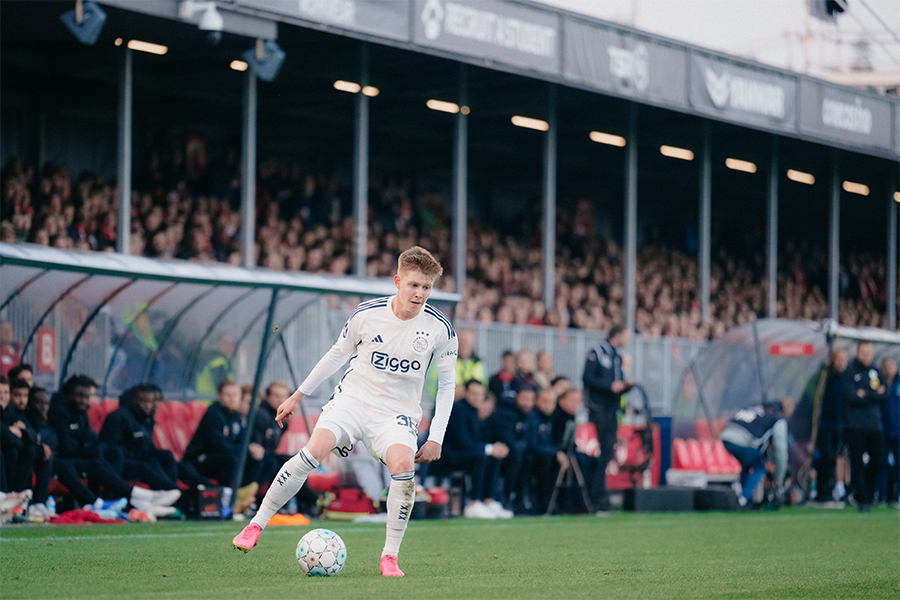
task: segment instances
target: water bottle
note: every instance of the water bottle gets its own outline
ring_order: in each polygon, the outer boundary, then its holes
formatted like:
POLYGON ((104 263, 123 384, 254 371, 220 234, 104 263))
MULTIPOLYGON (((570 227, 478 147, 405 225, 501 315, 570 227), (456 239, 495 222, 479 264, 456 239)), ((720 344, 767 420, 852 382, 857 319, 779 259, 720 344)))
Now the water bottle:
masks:
POLYGON ((45 505, 49 511, 50 512, 55 514, 56 512, 56 502, 54 497, 52 496, 48 496, 47 501, 46 499, 45 505))

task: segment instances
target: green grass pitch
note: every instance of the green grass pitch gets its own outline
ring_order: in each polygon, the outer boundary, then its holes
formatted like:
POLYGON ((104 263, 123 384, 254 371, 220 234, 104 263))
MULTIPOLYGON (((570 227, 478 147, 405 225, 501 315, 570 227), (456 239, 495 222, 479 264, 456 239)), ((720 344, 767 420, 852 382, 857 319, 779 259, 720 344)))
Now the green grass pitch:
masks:
POLYGON ((839 511, 790 508, 774 512, 661 514, 615 513, 606 519, 584 516, 516 518, 508 521, 412 521, 399 559, 406 578, 382 578, 378 565, 384 534, 384 525, 320 522, 312 524, 337 530, 348 546, 348 563, 336 578, 306 578, 294 561, 296 541, 310 528, 269 527, 255 550, 246 555, 231 549, 231 540, 242 524, 205 522, 72 526, 4 526, 0 531, 0 598, 239 598, 247 600, 301 598, 317 599, 544 598, 900 598, 900 510, 880 507, 865 515, 849 508, 839 511))

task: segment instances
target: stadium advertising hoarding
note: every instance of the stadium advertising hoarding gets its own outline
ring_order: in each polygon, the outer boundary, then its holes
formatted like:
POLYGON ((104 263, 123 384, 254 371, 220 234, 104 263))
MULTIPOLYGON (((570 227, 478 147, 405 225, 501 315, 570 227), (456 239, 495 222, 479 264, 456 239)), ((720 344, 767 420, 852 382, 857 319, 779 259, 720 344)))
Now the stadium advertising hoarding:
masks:
POLYGON ((385 0, 237 0, 238 4, 291 18, 296 18, 313 23, 318 23, 360 33, 370 34, 401 41, 409 41, 409 1, 385 0))
POLYGON ((559 42, 560 20, 558 14, 499 0, 413 0, 413 42, 419 45, 482 59, 486 58, 499 63, 558 76, 560 70, 559 42))
POLYGON ((739 65, 729 61, 692 51, 691 58, 689 99, 691 106, 699 112, 716 118, 738 123, 790 131, 796 130, 796 103, 797 79, 776 72, 739 65))
POLYGON ((687 64, 687 53, 682 49, 662 44, 624 31, 565 17, 563 24, 563 75, 565 79, 619 95, 649 100, 682 108, 687 106, 685 83, 687 64))
POLYGON ((874 146, 890 150, 892 142, 891 136, 892 126, 891 103, 884 100, 808 80, 800 80, 800 130, 805 133, 838 141, 867 146, 874 146))

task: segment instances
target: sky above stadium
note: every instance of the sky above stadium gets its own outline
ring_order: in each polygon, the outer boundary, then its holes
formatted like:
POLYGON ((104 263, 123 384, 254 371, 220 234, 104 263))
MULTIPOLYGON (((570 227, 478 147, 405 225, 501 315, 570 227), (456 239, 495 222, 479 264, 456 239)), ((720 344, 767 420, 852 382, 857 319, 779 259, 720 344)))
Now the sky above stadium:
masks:
POLYGON ((874 71, 900 73, 900 0, 846 0, 848 12, 838 17, 836 26, 808 16, 807 0, 537 0, 544 3, 610 21, 625 23, 640 29, 780 67, 814 75, 833 70, 847 71, 860 54, 853 45, 861 39, 869 40, 869 62, 874 71), (807 38, 805 54, 803 37, 807 38))

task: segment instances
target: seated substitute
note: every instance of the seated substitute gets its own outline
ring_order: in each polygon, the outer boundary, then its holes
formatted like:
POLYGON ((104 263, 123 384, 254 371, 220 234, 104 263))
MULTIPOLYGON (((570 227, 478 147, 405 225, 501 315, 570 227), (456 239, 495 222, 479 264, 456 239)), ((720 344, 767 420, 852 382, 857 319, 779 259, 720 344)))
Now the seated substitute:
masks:
POLYGON ((97 386, 91 378, 83 375, 74 375, 64 384, 62 390, 52 398, 48 418, 59 442, 55 466, 60 482, 64 484, 81 504, 92 504, 100 508, 107 508, 108 503, 98 502, 97 496, 81 484, 81 475, 85 473, 93 488, 103 487, 105 493, 110 494, 115 498, 127 498, 132 506, 152 517, 172 515, 175 510, 172 506, 182 495, 179 489, 156 491, 148 490, 132 485, 121 477, 121 470, 109 463, 106 450, 89 423, 87 412, 92 392, 97 386))
POLYGON ((786 477, 788 458, 788 433, 787 422, 794 410, 794 401, 790 398, 784 398, 779 404, 772 403, 753 406, 738 411, 722 431, 721 438, 725 447, 742 465, 738 503, 745 507, 751 500, 756 487, 762 482, 766 472, 766 455, 771 449, 775 465, 775 481, 780 491, 786 477))
POLYGON ((450 470, 460 469, 466 472, 471 481, 471 488, 463 514, 469 518, 491 519, 512 517, 513 513, 503 508, 502 504, 495 500, 498 489, 498 480, 501 461, 508 455, 508 447, 502 442, 486 443, 483 438, 478 412, 485 400, 485 387, 479 380, 471 379, 465 383, 465 394, 462 399, 454 403, 445 435, 443 460, 450 470))
POLYGON ((121 396, 119 408, 107 415, 100 433, 100 440, 108 446, 121 452, 123 463, 122 475, 125 479, 141 481, 154 490, 176 489, 179 476, 177 463, 171 451, 158 449, 154 443, 153 434, 155 423, 154 415, 161 397, 161 390, 154 385, 142 384, 128 390, 121 396))
MULTIPOLYGON (((558 448, 564 452, 573 454, 582 473, 587 488, 592 477, 599 476, 599 460, 577 450, 574 440, 577 426, 576 415, 583 402, 583 392, 575 388, 568 388, 559 395, 556 409, 552 416, 552 441, 558 448)), ((576 487, 572 486, 561 489, 560 501, 559 505, 564 512, 576 513, 585 512, 587 508, 582 494, 576 487)))
POLYGON ((23 378, 16 378, 9 381, 10 399, 3 412, 2 423, 4 429, 2 451, 7 489, 2 491, 21 492, 32 487, 33 468, 36 449, 35 445, 36 433, 29 423, 25 413, 28 401, 30 385, 23 378))
MULTIPOLYGON (((204 477, 216 480, 222 487, 232 487, 238 461, 242 446, 242 437, 244 430, 244 418, 240 411, 242 394, 240 386, 229 378, 218 385, 218 400, 207 409, 185 451, 183 461, 192 466, 204 477)), ((242 481, 238 486, 238 497, 234 507, 234 513, 240 513, 251 505, 258 486, 255 480, 258 463, 254 456, 248 455, 242 481)))
POLYGON ((490 429, 494 435, 488 442, 501 441, 508 447, 509 453, 502 463, 500 472, 504 488, 502 492, 503 502, 509 505, 516 514, 527 514, 533 510, 533 499, 529 496, 531 492, 530 485, 531 461, 529 447, 528 415, 535 407, 535 391, 529 387, 523 387, 512 397, 506 396, 498 400, 496 408, 488 418, 490 429))
MULTIPOLYGON (((275 380, 266 387, 264 400, 257 411, 252 441, 263 449, 263 457, 259 464, 256 481, 261 485, 272 482, 283 464, 292 457, 288 455, 282 455, 277 453, 284 431, 278 424, 276 420, 278 407, 289 397, 290 393, 288 386, 284 381, 275 380)), ((305 482, 297 494, 297 501, 302 513, 317 512, 318 496, 305 482)))
POLYGON ((33 498, 28 510, 29 517, 36 517, 42 519, 48 519, 57 516, 54 509, 48 507, 47 502, 49 495, 49 484, 56 472, 54 459, 55 451, 58 445, 57 436, 48 422, 48 416, 50 404, 50 396, 44 388, 34 387, 29 390, 29 395, 25 415, 28 421, 28 425, 34 433, 33 443, 35 448, 33 468, 34 476, 33 498))
POLYGON ((535 508, 538 514, 546 513, 558 471, 569 467, 569 461, 565 452, 560 449, 553 439, 553 419, 557 404, 556 396, 552 389, 543 389, 538 393, 536 401, 536 410, 531 411, 528 418, 529 440, 529 450, 531 454, 535 504, 535 508))

